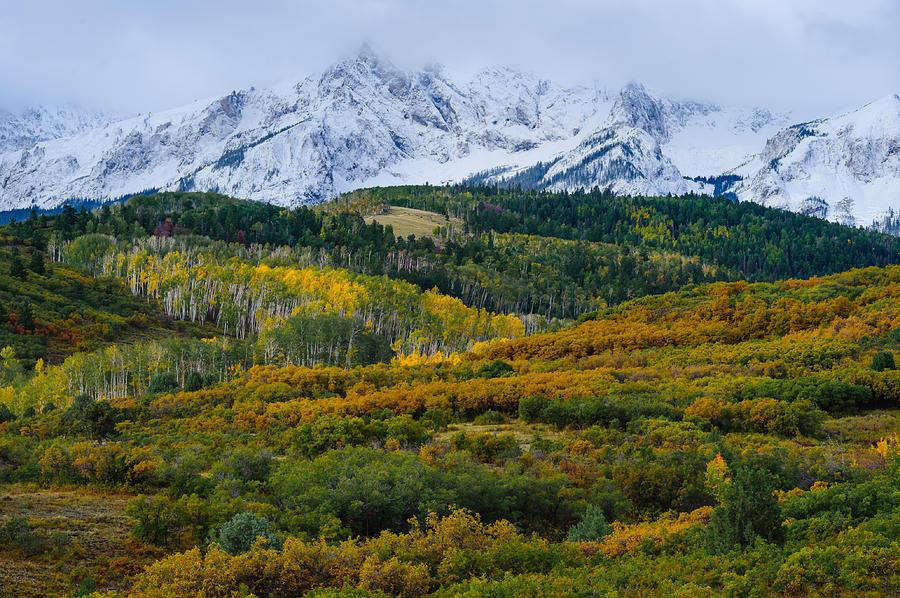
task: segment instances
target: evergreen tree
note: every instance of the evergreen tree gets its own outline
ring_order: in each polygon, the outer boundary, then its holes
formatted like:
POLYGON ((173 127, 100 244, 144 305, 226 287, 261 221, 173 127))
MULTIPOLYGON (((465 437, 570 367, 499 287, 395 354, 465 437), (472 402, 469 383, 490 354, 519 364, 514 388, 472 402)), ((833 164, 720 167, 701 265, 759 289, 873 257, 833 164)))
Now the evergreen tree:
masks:
POLYGON ((258 538, 264 538, 263 546, 267 548, 281 549, 282 539, 271 530, 271 526, 267 520, 252 513, 243 512, 235 515, 232 519, 225 523, 217 530, 210 533, 210 542, 216 542, 224 551, 235 555, 247 552, 251 548, 258 538))
POLYGON ((782 535, 780 507, 773 493, 776 481, 773 475, 765 468, 753 463, 744 462, 735 466, 732 481, 722 490, 722 503, 713 511, 707 531, 707 545, 713 552, 724 553, 736 548, 742 548, 753 544, 758 536, 767 541, 779 541, 782 535))
POLYGON ((612 528, 606 521, 602 508, 595 505, 589 505, 579 522, 570 528, 567 538, 569 542, 577 542, 582 541, 595 542, 612 532, 612 528))
POLYGON ((111 405, 106 401, 95 401, 85 408, 83 418, 83 428, 90 437, 96 440, 101 440, 115 434, 115 425, 121 418, 121 410, 111 405))
POLYGON ((0 423, 11 421, 15 420, 15 414, 4 404, 0 402, 0 423))
POLYGON ((895 361, 893 353, 888 351, 883 351, 875 354, 872 359, 871 368, 876 371, 892 370, 896 369, 895 361))
POLYGON ((23 300, 18 315, 18 323, 26 330, 33 330, 35 324, 31 305, 28 300, 23 300))
POLYGON ((21 258, 17 255, 12 258, 10 263, 9 272, 10 277, 18 278, 23 280, 27 277, 27 272, 23 262, 21 258))
POLYGON ((39 251, 35 250, 32 253, 29 265, 29 269, 34 273, 43 275, 45 272, 45 266, 44 259, 42 255, 39 251))
POLYGON ((184 390, 189 392, 196 391, 200 390, 204 386, 204 382, 203 375, 198 372, 190 372, 185 379, 184 390))
POLYGON ((154 376, 150 381, 148 391, 153 394, 169 392, 178 388, 179 386, 177 378, 172 372, 166 372, 154 376))

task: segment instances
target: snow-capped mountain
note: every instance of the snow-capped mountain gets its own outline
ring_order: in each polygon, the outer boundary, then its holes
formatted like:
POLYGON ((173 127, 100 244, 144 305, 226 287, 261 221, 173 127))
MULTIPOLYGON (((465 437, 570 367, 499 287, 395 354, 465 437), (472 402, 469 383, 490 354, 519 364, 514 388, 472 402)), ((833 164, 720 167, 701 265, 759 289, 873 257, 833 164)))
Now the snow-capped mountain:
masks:
POLYGON ((3 207, 52 206, 69 197, 110 198, 151 188, 216 190, 238 196, 284 204, 313 203, 377 179, 387 182, 460 178, 482 165, 507 159, 511 155, 532 156, 574 136, 596 114, 608 111, 605 91, 589 87, 569 89, 507 69, 489 70, 462 84, 436 67, 409 74, 366 52, 299 83, 266 90, 251 89, 173 110, 112 123, 68 138, 36 143, 29 148, 0 155, 0 203, 3 207))
POLYGON ((672 193, 684 193, 699 189, 699 185, 686 179, 663 153, 659 144, 652 134, 641 128, 623 125, 602 128, 584 140, 574 149, 547 163, 523 170, 517 177, 520 181, 536 175, 541 175, 537 185, 525 185, 557 190, 568 190, 597 187, 611 189, 614 193, 649 195, 672 193))
POLYGON ((881 218, 890 210, 900 208, 900 96, 892 95, 869 104, 857 110, 833 117, 791 126, 774 135, 755 156, 730 172, 744 177, 734 188, 739 198, 796 211, 805 212, 850 224, 868 225, 881 218))
POLYGON ((0 111, 0 154, 30 147, 39 142, 71 136, 87 130, 95 128, 109 121, 112 117, 98 111, 84 110, 72 105, 63 105, 56 107, 37 106, 15 113, 0 111))
POLYGON ((47 116, 0 120, 0 209, 55 206, 70 198, 104 200, 150 189, 211 190, 284 205, 315 203, 362 186, 467 180, 497 182, 557 190, 599 187, 626 194, 734 193, 745 199, 867 225, 893 207, 900 213, 900 99, 895 95, 845 115, 793 126, 790 117, 758 108, 737 108, 663 98, 634 83, 613 94, 598 85, 567 87, 505 68, 491 69, 465 79, 437 67, 404 72, 365 49, 359 56, 337 63, 316 76, 267 89, 252 88, 167 111, 113 122, 60 112, 59 124, 47 116))
POLYGON ((571 149, 538 164, 523 168, 496 168, 474 178, 486 182, 499 182, 527 187, 572 191, 581 188, 608 188, 617 193, 638 195, 679 194, 691 192, 714 192, 715 185, 704 180, 729 167, 765 142, 766 133, 774 133, 786 120, 761 109, 741 110, 694 102, 681 102, 654 96, 641 85, 630 83, 618 93, 605 120, 592 132, 571 149))

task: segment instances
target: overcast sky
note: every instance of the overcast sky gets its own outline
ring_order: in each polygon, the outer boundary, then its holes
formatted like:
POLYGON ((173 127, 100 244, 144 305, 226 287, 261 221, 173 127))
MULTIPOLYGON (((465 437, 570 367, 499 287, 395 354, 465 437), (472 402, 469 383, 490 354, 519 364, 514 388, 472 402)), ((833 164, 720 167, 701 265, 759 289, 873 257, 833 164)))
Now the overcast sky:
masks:
POLYGON ((434 61, 464 73, 490 65, 507 65, 566 83, 596 81, 613 89, 633 79, 667 95, 724 103, 759 104, 809 117, 822 116, 900 91, 900 0, 546 0, 443 0, 194 1, 186 0, 0 0, 0 106, 11 110, 32 103, 72 102, 129 113, 163 109, 238 89, 301 78, 355 52, 364 42, 399 66, 413 69, 434 61))

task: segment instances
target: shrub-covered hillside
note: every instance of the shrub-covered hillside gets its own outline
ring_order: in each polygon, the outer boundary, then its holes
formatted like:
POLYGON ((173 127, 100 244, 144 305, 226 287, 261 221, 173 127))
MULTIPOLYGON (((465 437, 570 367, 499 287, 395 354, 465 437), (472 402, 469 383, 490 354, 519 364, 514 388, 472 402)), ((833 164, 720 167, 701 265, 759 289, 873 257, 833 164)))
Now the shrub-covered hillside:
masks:
MULTIPOLYGON (((424 239, 395 239, 391 230, 363 221, 385 196, 466 221, 468 192, 477 204, 498 193, 494 206, 513 201, 515 191, 405 188, 367 191, 320 209, 287 211, 212 195, 168 194, 135 198, 106 210, 33 218, 4 230, 20 240, 46 235, 46 270, 75 273, 89 284, 111 288, 174 331, 167 337, 148 334, 71 349, 65 358, 33 368, 23 362, 0 389, 0 581, 19 595, 174 596, 878 596, 900 594, 900 369, 900 266, 871 264, 894 260, 889 238, 800 219, 812 236, 871 246, 848 270, 834 273, 846 254, 800 278, 750 272, 717 259, 715 249, 668 246, 641 239, 586 238, 557 229, 440 230, 424 239), (549 263, 580 251, 589 256, 571 271, 569 312, 527 308, 496 311, 461 292, 450 294, 407 275, 419 268, 379 270, 391 260, 418 260, 474 280, 490 271, 507 273, 483 294, 522 292, 562 299, 549 263), (644 270, 632 299, 603 297, 589 274, 643 251, 649 264, 702 264, 697 280, 654 282, 644 270), (485 257, 457 263, 452 253, 478 243, 485 257)), ((688 199, 632 199, 633 206, 667 205, 688 199)), ((528 193, 520 203, 567 200, 528 193)), ((627 208, 626 201, 600 196, 595 201, 627 208)), ((792 244, 773 238, 772 245, 787 252, 792 244)), ((755 207, 739 218, 750 228, 755 207)))

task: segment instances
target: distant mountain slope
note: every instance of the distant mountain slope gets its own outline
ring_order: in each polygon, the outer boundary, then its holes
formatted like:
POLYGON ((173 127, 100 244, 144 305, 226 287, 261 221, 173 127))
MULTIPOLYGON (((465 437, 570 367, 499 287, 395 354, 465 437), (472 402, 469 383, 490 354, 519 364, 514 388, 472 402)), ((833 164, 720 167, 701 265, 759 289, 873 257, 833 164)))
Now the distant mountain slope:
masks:
POLYGON ((53 207, 71 198, 103 201, 150 189, 215 191, 282 205, 315 204, 356 188, 414 183, 462 181, 492 183, 558 191, 597 187, 625 195, 732 194, 739 198, 865 226, 899 208, 900 100, 894 95, 850 113, 802 124, 762 108, 732 107, 660 97, 635 82, 612 94, 599 85, 567 87, 505 68, 489 69, 465 79, 435 66, 405 72, 367 50, 302 81, 263 89, 252 88, 167 111, 106 124, 102 118, 67 113, 0 119, 0 209, 53 207))
POLYGON ((826 215, 830 219, 852 224, 868 225, 892 208, 900 208, 900 96, 895 94, 881 99, 857 110, 833 117, 796 125, 783 130, 769 140, 762 151, 731 172, 743 176, 743 181, 734 188, 739 197, 771 206, 826 215))
POLYGON ((44 143, 0 157, 0 204, 7 208, 33 204, 47 207, 71 196, 89 198, 114 197, 149 188, 216 190, 281 204, 316 203, 379 176, 401 180, 429 177, 442 169, 458 178, 467 174, 467 166, 455 173, 453 163, 472 158, 474 164, 527 152, 547 143, 570 139, 596 114, 608 111, 605 92, 591 88, 568 89, 503 68, 482 72, 469 82, 459 83, 435 67, 412 73, 404 72, 367 52, 296 84, 268 90, 251 89, 169 111, 126 120, 64 139, 44 143))
POLYGON ((534 166, 496 169, 473 178, 476 182, 498 183, 532 189, 573 190, 597 187, 628 195, 681 194, 691 192, 714 193, 715 185, 688 177, 708 179, 764 143, 767 133, 773 133, 787 121, 759 108, 744 110, 694 102, 680 102, 654 96, 639 84, 631 83, 622 89, 614 101, 607 117, 593 132, 572 148, 534 166))
POLYGON ((113 118, 98 111, 84 110, 72 105, 64 105, 57 107, 38 106, 26 109, 18 113, 0 111, 0 154, 28 148, 40 142, 71 136, 101 126, 113 118))

